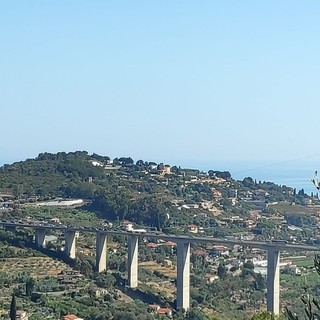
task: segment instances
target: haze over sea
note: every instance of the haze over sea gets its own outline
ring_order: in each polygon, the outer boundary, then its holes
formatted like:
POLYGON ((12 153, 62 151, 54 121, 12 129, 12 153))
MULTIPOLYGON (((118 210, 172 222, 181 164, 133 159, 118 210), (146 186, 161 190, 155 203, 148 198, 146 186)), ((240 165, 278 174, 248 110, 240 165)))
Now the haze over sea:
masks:
POLYGON ((284 185, 295 188, 298 191, 302 189, 309 195, 313 192, 314 194, 318 191, 316 189, 309 179, 314 177, 314 173, 317 169, 320 173, 320 161, 302 160, 296 160, 277 162, 238 161, 234 160, 235 161, 214 161, 210 162, 200 161, 196 163, 183 163, 182 166, 197 168, 206 171, 210 170, 229 171, 234 179, 238 180, 242 180, 246 177, 250 177, 258 181, 264 181, 273 182, 278 185, 284 185))

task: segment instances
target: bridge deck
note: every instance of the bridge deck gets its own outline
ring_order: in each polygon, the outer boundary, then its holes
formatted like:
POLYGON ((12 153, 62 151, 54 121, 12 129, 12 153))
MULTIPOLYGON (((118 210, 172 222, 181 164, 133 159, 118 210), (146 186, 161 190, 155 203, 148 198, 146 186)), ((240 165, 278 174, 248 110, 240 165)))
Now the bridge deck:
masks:
POLYGON ((127 231, 109 230, 100 230, 95 228, 68 227, 61 225, 47 225, 7 222, 2 221, 0 224, 5 227, 23 227, 37 229, 51 229, 66 231, 76 231, 88 233, 101 233, 113 235, 133 236, 134 235, 140 237, 156 238, 176 242, 203 243, 212 243, 228 245, 239 245, 267 250, 272 249, 281 251, 285 250, 296 251, 320 251, 320 246, 314 246, 301 244, 278 243, 265 241, 235 240, 223 239, 204 236, 173 235, 153 232, 139 233, 135 233, 127 231))

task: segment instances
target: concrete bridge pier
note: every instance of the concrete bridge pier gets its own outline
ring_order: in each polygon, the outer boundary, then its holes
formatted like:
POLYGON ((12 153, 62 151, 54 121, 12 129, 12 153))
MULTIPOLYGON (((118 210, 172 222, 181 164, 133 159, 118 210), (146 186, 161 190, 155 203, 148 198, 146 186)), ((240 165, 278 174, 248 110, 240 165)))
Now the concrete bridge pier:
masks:
POLYGON ((76 231, 69 230, 65 232, 65 248, 64 250, 66 255, 72 259, 75 259, 76 257, 76 235, 75 237, 76 231))
POLYGON ((35 231, 35 244, 39 247, 45 248, 46 247, 45 234, 45 229, 41 228, 36 228, 35 231))
POLYGON ((106 270, 107 268, 107 252, 106 254, 107 246, 107 234, 98 232, 96 235, 96 268, 97 272, 102 272, 106 270))
POLYGON ((267 277, 267 311, 274 314, 278 315, 280 312, 280 269, 279 265, 280 255, 280 251, 273 248, 268 248, 268 254, 267 277))
POLYGON ((181 241, 177 243, 177 310, 188 310, 190 307, 190 243, 181 241))
POLYGON ((138 285, 138 236, 134 236, 132 235, 128 236, 128 286, 131 288, 136 288, 138 285))

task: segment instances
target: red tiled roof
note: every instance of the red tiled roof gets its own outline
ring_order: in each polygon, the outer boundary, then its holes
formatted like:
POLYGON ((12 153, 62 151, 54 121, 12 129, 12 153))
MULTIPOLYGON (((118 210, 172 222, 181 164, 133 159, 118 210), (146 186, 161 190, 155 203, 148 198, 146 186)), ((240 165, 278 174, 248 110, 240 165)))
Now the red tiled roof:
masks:
POLYGON ((173 311, 171 309, 167 308, 159 308, 156 312, 159 314, 169 314, 173 311))
POLYGON ((176 243, 171 241, 167 241, 165 244, 165 245, 172 246, 176 246, 177 244, 176 243))
POLYGON ((79 318, 79 317, 73 314, 68 315, 63 316, 63 318, 61 319, 66 320, 75 320, 79 318))
POLYGON ((193 254, 197 256, 201 256, 205 257, 207 254, 208 253, 204 250, 203 250, 197 249, 199 250, 195 250, 193 254))
POLYGON ((154 305, 149 305, 150 307, 153 311, 156 311, 161 308, 160 307, 159 305, 152 304, 154 305))
POLYGON ((227 247, 221 246, 222 245, 217 245, 212 248, 218 251, 223 251, 227 250, 227 247))
POLYGON ((148 242, 147 247, 154 248, 158 246, 156 243, 149 243, 148 242))

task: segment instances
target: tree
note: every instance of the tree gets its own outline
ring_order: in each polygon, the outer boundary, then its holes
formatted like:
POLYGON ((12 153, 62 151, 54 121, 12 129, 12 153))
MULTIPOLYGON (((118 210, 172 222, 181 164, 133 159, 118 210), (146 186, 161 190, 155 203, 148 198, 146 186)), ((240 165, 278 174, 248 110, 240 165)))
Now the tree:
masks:
MULTIPOLYGON (((301 300, 303 303, 305 307, 305 312, 308 320, 320 320, 320 301, 319 301, 306 292, 306 293, 301 296, 301 300)), ((298 316, 286 307, 285 310, 286 316, 287 316, 289 320, 299 320, 298 316)), ((314 265, 317 272, 320 276, 320 255, 316 255, 314 262, 314 265)))
POLYGON ((251 260, 247 260, 249 261, 246 261, 243 265, 244 270, 245 268, 247 269, 254 270, 254 265, 252 261, 251 260))
POLYGON ((255 283, 256 287, 256 290, 262 290, 266 288, 266 281, 264 277, 259 273, 255 274, 255 276, 256 281, 255 283))
POLYGON ((255 189, 255 184, 254 180, 250 177, 245 177, 242 182, 245 188, 246 187, 251 189, 255 189))
POLYGON ((15 295, 13 292, 10 306, 10 311, 9 315, 11 320, 16 320, 16 300, 15 295))
POLYGON ((136 166, 141 167, 143 167, 145 164, 143 160, 139 160, 136 162, 136 166))
POLYGON ((26 294, 28 297, 32 297, 31 296, 34 290, 35 285, 35 281, 31 276, 26 282, 26 294))
POLYGON ((116 279, 110 274, 106 272, 105 273, 101 273, 96 275, 96 282, 98 286, 106 288, 110 288, 113 287, 116 281, 116 279))
POLYGON ((133 164, 134 162, 132 158, 130 157, 121 157, 117 159, 120 164, 123 165, 133 164))
POLYGON ((186 313, 185 318, 187 320, 209 320, 209 319, 204 313, 199 310, 195 309, 192 309, 186 313))
POLYGON ((19 198, 19 200, 21 196, 23 191, 23 186, 20 184, 15 184, 13 187, 13 196, 14 194, 15 198, 19 198))
POLYGON ((283 319, 283 317, 274 315, 269 313, 270 312, 262 312, 260 313, 259 313, 255 315, 250 319, 253 320, 279 320, 283 319))
POLYGON ((210 177, 214 177, 215 173, 213 170, 209 170, 208 173, 208 174, 210 177))
POLYGON ((217 273, 219 278, 221 279, 225 278, 226 274, 226 269, 225 267, 221 262, 218 267, 217 273))

